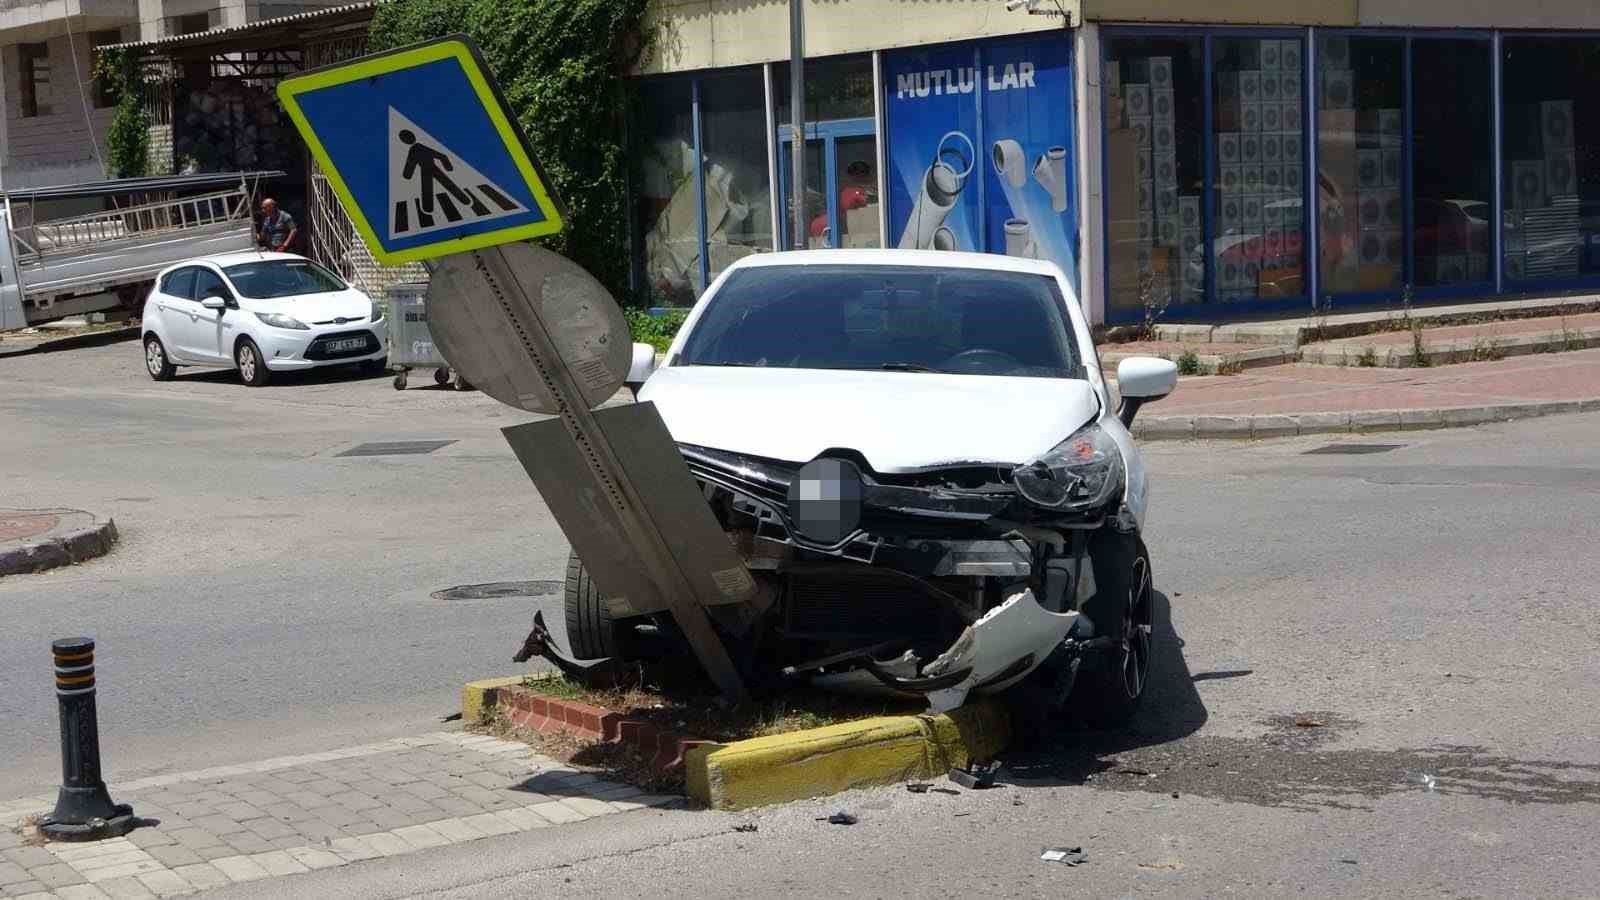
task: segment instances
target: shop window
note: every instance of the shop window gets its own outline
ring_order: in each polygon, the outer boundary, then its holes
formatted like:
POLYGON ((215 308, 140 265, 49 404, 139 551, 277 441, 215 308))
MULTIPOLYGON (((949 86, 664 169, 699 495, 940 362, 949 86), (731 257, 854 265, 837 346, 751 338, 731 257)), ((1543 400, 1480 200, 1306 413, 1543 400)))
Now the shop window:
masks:
POLYGON ((1335 35, 1319 37, 1318 166, 1316 189, 1320 212, 1319 228, 1320 290, 1325 295, 1399 291, 1402 285, 1405 260, 1404 219, 1405 174, 1403 141, 1404 41, 1399 38, 1360 38, 1335 35))
MULTIPOLYGON (((872 60, 868 55, 805 60, 804 74, 806 103, 805 119, 808 123, 843 119, 870 118, 874 116, 872 60)), ((790 121, 791 83, 789 62, 773 64, 772 75, 777 124, 786 124, 790 121)))
POLYGON ((48 47, 46 43, 25 43, 17 45, 20 67, 20 113, 23 118, 49 116, 53 112, 50 101, 51 93, 51 68, 48 47))
POLYGON ((639 110, 635 123, 638 181, 635 191, 642 256, 642 278, 652 304, 691 304, 704 286, 700 278, 699 203, 695 180, 695 139, 693 131, 692 84, 684 78, 643 83, 640 87, 639 110))
MULTIPOLYGON (((119 43, 121 39, 120 31, 113 29, 90 32, 89 37, 91 47, 90 56, 92 61, 98 58, 94 48, 98 48, 107 45, 119 43)), ((114 105, 116 99, 112 94, 109 86, 104 79, 96 79, 94 90, 94 104, 96 108, 107 108, 114 105)))
POLYGON ((1138 38, 1116 38, 1107 42, 1108 52, 1103 72, 1106 145, 1105 158, 1109 276, 1108 316, 1124 320, 1156 317, 1170 305, 1190 305, 1204 300, 1207 253, 1202 212, 1204 180, 1204 91, 1203 44, 1199 38, 1138 38))
POLYGON ((710 278, 714 278, 738 258, 773 248, 772 222, 764 82, 759 68, 706 77, 700 80, 701 114, 701 136, 707 252, 710 278))
MULTIPOLYGON (((1414 39, 1412 43, 1413 113, 1413 155, 1412 176, 1414 284, 1421 288, 1486 282, 1490 280, 1491 208, 1493 194, 1491 61, 1487 41, 1456 39, 1414 39)), ((1575 233, 1578 218, 1576 201, 1567 198, 1552 206, 1547 185, 1537 227, 1560 231, 1569 220, 1575 233)))
POLYGON ((1600 42, 1592 38, 1508 38, 1503 39, 1503 123, 1504 278, 1509 282, 1570 278, 1600 274, 1600 99, 1584 88, 1600 77, 1600 42))
MULTIPOLYGON (((1213 43, 1214 236, 1209 245, 1217 298, 1224 303, 1305 296, 1308 287, 1305 276, 1304 138, 1304 73, 1302 43, 1298 38, 1216 38, 1213 43)), ((1168 199, 1158 193, 1158 215, 1168 199)))

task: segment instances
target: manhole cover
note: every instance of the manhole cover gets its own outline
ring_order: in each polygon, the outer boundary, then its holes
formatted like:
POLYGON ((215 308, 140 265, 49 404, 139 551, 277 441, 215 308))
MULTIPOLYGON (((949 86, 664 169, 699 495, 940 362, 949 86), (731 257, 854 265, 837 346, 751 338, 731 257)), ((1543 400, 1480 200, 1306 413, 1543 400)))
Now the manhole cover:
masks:
POLYGON ((406 455, 427 454, 457 442, 453 440, 425 440, 423 441, 379 442, 364 443, 338 454, 337 457, 356 457, 390 455, 406 455))
POLYGON ((1359 455, 1383 453, 1402 448, 1405 444, 1381 443, 1334 443, 1306 451, 1304 455, 1359 455))
POLYGON ((513 581, 457 586, 434 592, 431 597, 437 600, 482 600, 515 597, 536 597, 554 594, 563 587, 563 583, 556 581, 513 581))

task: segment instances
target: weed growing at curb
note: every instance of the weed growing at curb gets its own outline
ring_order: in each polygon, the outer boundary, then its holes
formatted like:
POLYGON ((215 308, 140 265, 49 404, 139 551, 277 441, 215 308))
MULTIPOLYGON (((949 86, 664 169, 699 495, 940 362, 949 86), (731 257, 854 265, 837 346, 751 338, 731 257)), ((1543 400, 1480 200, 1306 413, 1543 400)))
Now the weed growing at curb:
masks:
POLYGON ((1561 317, 1562 346, 1565 351, 1570 352, 1583 349, 1583 342, 1581 334, 1571 328, 1565 316, 1561 317))
POLYGON ((1176 361, 1179 375, 1200 375, 1202 370, 1197 354, 1192 350, 1185 350, 1176 361))
POLYGON ((1377 361, 1375 348, 1371 346, 1366 346, 1357 361, 1358 367, 1377 367, 1377 361))
POLYGON ((1323 297, 1321 301, 1313 301, 1313 311, 1315 318, 1315 323, 1312 336, 1312 343, 1317 343, 1328 339, 1327 323, 1328 317, 1332 310, 1334 301, 1331 294, 1323 297))
POLYGON ((1156 339, 1156 324, 1165 313, 1170 305, 1172 298, 1170 285, 1162 285, 1158 296, 1154 275, 1151 271, 1140 274, 1139 287, 1139 295, 1142 311, 1142 318, 1138 328, 1137 340, 1149 341, 1156 339))
POLYGON ((1414 293, 1412 284, 1406 283, 1403 288, 1401 299, 1402 305, 1402 321, 1412 338, 1412 367, 1427 368, 1433 365, 1422 337, 1423 327, 1422 322, 1412 315, 1414 293))
POLYGON ((1492 361, 1504 359, 1506 355, 1504 346, 1497 340, 1488 336, 1478 336, 1474 341, 1470 354, 1470 361, 1492 361))
POLYGON ((1243 364, 1237 361, 1224 361, 1216 367, 1215 374, 1221 376, 1231 376, 1241 374, 1244 369, 1243 364))

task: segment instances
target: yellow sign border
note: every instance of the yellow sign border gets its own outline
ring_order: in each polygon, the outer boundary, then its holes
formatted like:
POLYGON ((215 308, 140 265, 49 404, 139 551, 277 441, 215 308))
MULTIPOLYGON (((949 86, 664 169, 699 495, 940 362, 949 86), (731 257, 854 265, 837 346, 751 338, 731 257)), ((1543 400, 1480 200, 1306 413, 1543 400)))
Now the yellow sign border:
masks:
POLYGON ((564 228, 564 220, 556 201, 550 194, 515 125, 509 119, 497 91, 485 75, 474 48, 463 39, 453 37, 287 78, 278 84, 277 95, 375 258, 384 265, 397 265, 558 233, 564 228), (387 251, 297 102, 297 95, 448 59, 457 60, 545 217, 543 221, 424 244, 393 252, 387 251))

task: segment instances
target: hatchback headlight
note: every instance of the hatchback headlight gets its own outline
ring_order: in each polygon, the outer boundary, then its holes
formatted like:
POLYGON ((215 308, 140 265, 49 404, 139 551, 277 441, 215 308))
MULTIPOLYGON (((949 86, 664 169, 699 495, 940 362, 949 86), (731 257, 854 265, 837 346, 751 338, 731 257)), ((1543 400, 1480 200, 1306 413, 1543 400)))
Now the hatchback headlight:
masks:
POLYGON ((375 323, 384 320, 386 313, 386 307, 383 302, 376 300, 369 300, 371 306, 370 317, 370 321, 375 323))
POLYGON ((270 313, 256 312, 256 317, 264 323, 272 327, 294 330, 310 330, 307 325, 292 317, 281 313, 270 313))
POLYGON ((1013 470, 1012 479, 1025 499, 1036 505, 1052 509, 1081 510, 1097 507, 1107 503, 1123 483, 1125 470, 1120 447, 1098 424, 1091 423, 1039 458, 1013 470))

